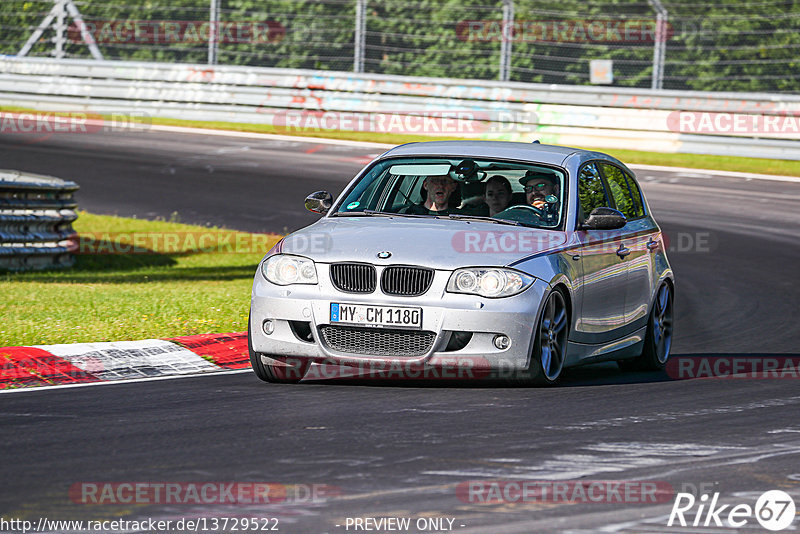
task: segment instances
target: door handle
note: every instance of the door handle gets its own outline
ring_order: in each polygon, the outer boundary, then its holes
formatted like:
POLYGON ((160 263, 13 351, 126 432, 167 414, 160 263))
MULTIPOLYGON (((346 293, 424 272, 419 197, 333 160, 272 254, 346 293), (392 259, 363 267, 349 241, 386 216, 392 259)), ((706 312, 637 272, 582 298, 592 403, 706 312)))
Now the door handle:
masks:
POLYGON ((624 246, 625 245, 620 245, 620 246, 616 253, 620 258, 623 258, 627 256, 631 253, 631 250, 624 246))
POLYGON ((654 240, 651 238, 646 244, 647 248, 652 251, 653 250, 657 249, 659 246, 659 242, 654 240))

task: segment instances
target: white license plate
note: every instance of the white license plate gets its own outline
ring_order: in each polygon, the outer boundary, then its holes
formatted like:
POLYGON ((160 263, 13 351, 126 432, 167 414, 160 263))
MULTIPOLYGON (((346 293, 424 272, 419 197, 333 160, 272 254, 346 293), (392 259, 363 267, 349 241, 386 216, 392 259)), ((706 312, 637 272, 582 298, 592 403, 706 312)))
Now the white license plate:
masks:
POLYGON ((393 327, 422 328, 422 309, 418 307, 379 306, 335 303, 331 303, 330 310, 330 323, 343 323, 379 327, 393 327))

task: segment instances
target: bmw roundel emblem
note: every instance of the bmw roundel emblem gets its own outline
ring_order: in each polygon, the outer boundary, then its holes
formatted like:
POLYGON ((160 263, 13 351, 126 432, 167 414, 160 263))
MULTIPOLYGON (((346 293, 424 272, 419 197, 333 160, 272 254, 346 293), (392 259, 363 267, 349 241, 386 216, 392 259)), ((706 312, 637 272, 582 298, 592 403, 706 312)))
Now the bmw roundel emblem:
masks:
POLYGON ((377 252, 377 257, 381 259, 386 259, 392 256, 391 252, 387 251, 382 251, 378 253, 377 252))

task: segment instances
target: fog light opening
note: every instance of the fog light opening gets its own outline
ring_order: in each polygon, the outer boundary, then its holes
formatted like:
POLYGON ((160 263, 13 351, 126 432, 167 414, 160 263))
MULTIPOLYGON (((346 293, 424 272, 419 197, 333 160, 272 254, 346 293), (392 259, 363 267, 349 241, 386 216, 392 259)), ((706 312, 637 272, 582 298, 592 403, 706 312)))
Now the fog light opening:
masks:
POLYGON ((290 328, 297 339, 304 342, 314 342, 314 337, 312 332, 311 323, 307 321, 289 321, 290 328))
POLYGON ((274 324, 272 320, 268 319, 262 323, 262 328, 263 332, 267 335, 271 335, 274 331, 274 324))
POLYGON ((493 342, 496 348, 500 350, 505 350, 510 347, 511 341, 509 337, 505 335, 495 335, 493 342))
POLYGON ((455 351, 461 350, 466 347, 469 343, 473 336, 473 332, 461 331, 452 331, 447 345, 445 349, 446 352, 455 351))

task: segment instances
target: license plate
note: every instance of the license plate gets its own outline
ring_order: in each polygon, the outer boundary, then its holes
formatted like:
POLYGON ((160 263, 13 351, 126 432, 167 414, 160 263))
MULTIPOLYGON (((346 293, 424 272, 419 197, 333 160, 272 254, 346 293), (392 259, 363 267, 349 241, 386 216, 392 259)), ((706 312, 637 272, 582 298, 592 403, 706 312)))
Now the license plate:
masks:
POLYGON ((422 309, 418 307, 405 307, 364 305, 331 303, 330 312, 330 323, 343 323, 377 327, 393 327, 422 328, 422 309))

